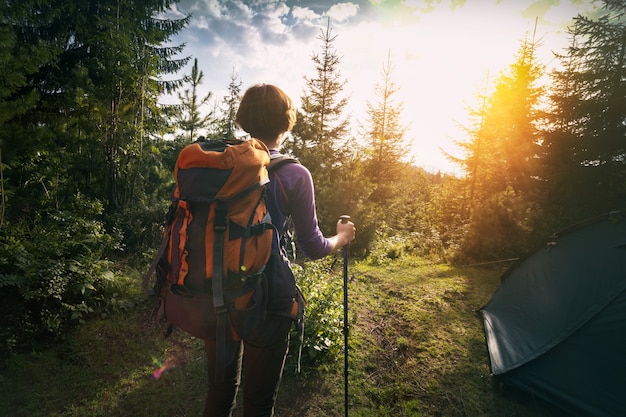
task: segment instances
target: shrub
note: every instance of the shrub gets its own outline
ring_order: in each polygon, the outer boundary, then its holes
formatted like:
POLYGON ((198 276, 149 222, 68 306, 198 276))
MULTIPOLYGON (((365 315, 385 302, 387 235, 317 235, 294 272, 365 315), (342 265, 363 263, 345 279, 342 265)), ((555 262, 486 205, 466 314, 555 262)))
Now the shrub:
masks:
MULTIPOLYGON (((331 257, 326 259, 305 263, 304 266, 292 265, 296 280, 306 299, 305 320, 305 334, 302 349, 304 360, 312 362, 320 360, 324 356, 333 357, 341 352, 343 341, 343 317, 342 294, 342 281, 332 269, 334 261, 331 257)), ((294 334, 292 338, 292 352, 297 351, 297 340, 299 335, 294 334)))
POLYGON ((403 237, 395 235, 391 229, 383 222, 379 228, 375 231, 375 238, 371 243, 369 253, 367 260, 371 265, 385 265, 392 261, 401 257, 404 253, 406 241, 403 237))
POLYGON ((532 204, 528 202, 524 195, 509 188, 505 191, 491 196, 483 201, 480 206, 472 214, 470 221, 460 242, 459 251, 455 257, 455 262, 490 261, 506 258, 518 257, 529 249, 534 227, 541 215, 541 211, 532 204))
POLYGON ((0 337, 3 343, 0 349, 7 350, 27 346, 45 337, 59 337, 69 325, 81 321, 87 315, 95 312, 101 305, 102 298, 113 277, 107 261, 102 259, 102 253, 116 247, 117 242, 105 233, 102 223, 96 219, 103 209, 99 202, 87 200, 78 194, 70 210, 50 212, 44 217, 40 214, 30 222, 24 221, 11 227, 0 230, 0 288, 3 292, 3 302, 0 307, 3 324, 0 328, 0 337))

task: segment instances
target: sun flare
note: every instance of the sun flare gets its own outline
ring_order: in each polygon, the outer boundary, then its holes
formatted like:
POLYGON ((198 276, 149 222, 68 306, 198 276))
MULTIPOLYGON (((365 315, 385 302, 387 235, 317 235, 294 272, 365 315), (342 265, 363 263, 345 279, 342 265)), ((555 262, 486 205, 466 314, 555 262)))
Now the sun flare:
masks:
MULTIPOLYGON (((406 137, 411 156, 418 165, 430 170, 444 169, 449 172, 458 172, 458 168, 447 161, 444 153, 459 154, 454 142, 466 139, 462 127, 470 124, 468 108, 478 108, 478 95, 512 64, 523 39, 533 35, 534 20, 521 18, 514 10, 503 9, 497 14, 485 6, 468 11, 440 8, 418 19, 398 19, 391 23, 370 22, 344 28, 337 40, 337 49, 346 52, 342 55, 350 98, 354 108, 353 116, 363 123, 366 119, 366 102, 376 102, 374 85, 383 81, 382 70, 390 53, 392 68, 391 78, 400 88, 394 100, 403 104, 403 120, 408 129, 406 137)), ((551 50, 543 53, 549 59, 551 50)))

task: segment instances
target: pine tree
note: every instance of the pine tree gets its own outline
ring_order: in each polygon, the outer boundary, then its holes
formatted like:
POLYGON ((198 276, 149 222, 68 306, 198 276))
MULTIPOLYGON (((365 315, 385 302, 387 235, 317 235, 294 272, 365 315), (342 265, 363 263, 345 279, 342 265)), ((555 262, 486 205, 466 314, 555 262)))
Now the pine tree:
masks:
POLYGON ((54 68, 64 47, 58 37, 49 36, 59 24, 62 16, 59 10, 62 2, 54 1, 44 4, 34 1, 4 1, 0 6, 0 69, 2 73, 0 84, 0 148, 2 152, 3 192, 2 199, 7 203, 2 209, 11 224, 21 217, 30 218, 41 204, 56 203, 57 198, 55 177, 63 176, 67 168, 60 163, 61 156, 48 157, 52 148, 56 148, 45 121, 34 114, 42 114, 38 109, 47 89, 41 75, 42 69, 54 68))
POLYGON ((177 20, 155 19, 156 15, 167 10, 172 3, 153 0, 124 0, 93 2, 77 2, 66 0, 56 0, 51 2, 7 1, 1 6, 6 18, 1 30, 8 36, 0 41, 0 53, 5 54, 10 50, 12 59, 3 62, 11 76, 6 79, 4 92, 0 92, 0 108, 16 109, 2 114, 6 117, 0 136, 0 146, 7 150, 2 157, 15 170, 6 188, 15 190, 11 207, 31 207, 36 210, 43 205, 53 209, 61 207, 78 191, 86 197, 103 201, 110 212, 129 206, 143 193, 144 160, 152 136, 162 130, 164 118, 157 101, 163 91, 170 91, 181 83, 175 81, 161 81, 161 76, 177 72, 187 60, 174 58, 184 47, 162 46, 188 23, 188 18, 177 20))
POLYGON ((537 85, 539 79, 543 74, 543 66, 538 63, 536 57, 536 48, 540 45, 535 41, 524 40, 518 52, 516 60, 509 68, 509 73, 504 73, 496 80, 494 91, 487 97, 486 89, 482 97, 483 103, 480 111, 473 113, 477 122, 474 128, 467 130, 473 140, 462 145, 466 149, 467 158, 461 162, 471 183, 475 183, 474 204, 489 195, 511 188, 516 191, 528 193, 535 189, 535 183, 539 170, 538 166, 539 148, 539 131, 536 125, 539 118, 539 106, 544 88, 537 85))
POLYGON ((230 77, 228 89, 228 95, 223 98, 222 105, 222 115, 216 123, 217 127, 217 137, 225 139, 233 139, 237 130, 237 126, 235 122, 236 113, 241 99, 241 90, 242 82, 239 78, 239 75, 233 70, 230 77))
POLYGON ((131 253, 141 253, 137 244, 150 237, 162 218, 163 206, 145 199, 151 193, 161 191, 159 202, 164 200, 163 179, 147 184, 159 171, 151 138, 164 125, 157 99, 164 91, 176 87, 177 81, 162 82, 162 75, 178 72, 185 60, 173 59, 183 48, 164 46, 189 20, 156 19, 175 2, 155 0, 50 1, 6 0, 0 3, 0 68, 4 71, 0 86, 0 188, 3 202, 0 235, 2 247, 0 275, 14 277, 3 286, 5 297, 0 313, 8 325, 0 330, 1 347, 32 346, 33 340, 62 334, 67 325, 82 319, 82 315, 101 307, 101 296, 106 293, 106 263, 102 260, 122 246, 131 253))
POLYGON ((495 83, 494 90, 490 95, 483 94, 481 110, 473 113, 476 120, 474 128, 467 130, 471 141, 462 144, 466 152, 466 158, 460 161, 466 172, 467 204, 463 214, 469 222, 468 233, 465 237, 464 249, 469 257, 480 258, 503 256, 518 253, 528 241, 536 219, 541 216, 541 212, 535 209, 539 200, 539 132, 537 125, 543 88, 537 85, 544 68, 536 61, 536 49, 540 45, 533 40, 524 39, 515 60, 507 73, 502 73, 495 83))
POLYGON ((178 97, 181 103, 177 120, 178 128, 186 132, 182 135, 188 143, 191 143, 198 134, 201 129, 206 129, 213 122, 213 113, 211 112, 203 117, 201 107, 209 104, 212 97, 212 92, 207 93, 203 98, 199 98, 198 91, 203 79, 203 73, 198 67, 198 61, 195 57, 190 76, 186 75, 182 81, 189 84, 189 88, 184 89, 183 93, 178 93, 178 97))
POLYGON ((344 179, 348 177, 344 164, 349 158, 346 136, 348 129, 348 120, 342 115, 348 99, 341 96, 346 82, 341 77, 339 69, 341 59, 333 45, 338 35, 333 35, 329 20, 326 29, 317 37, 322 43, 322 51, 318 54, 313 54, 312 59, 315 70, 315 76, 311 78, 305 76, 306 90, 301 97, 301 109, 297 113, 297 120, 292 132, 292 138, 284 144, 284 149, 297 157, 311 171, 316 187, 316 200, 318 204, 318 213, 321 225, 334 225, 337 216, 347 210, 346 205, 352 200, 352 196, 343 192, 342 187, 344 179))
POLYGON ((164 75, 176 73, 184 66, 189 58, 175 59, 184 46, 163 46, 188 23, 189 18, 174 20, 160 19, 155 17, 166 11, 171 3, 154 0, 109 0, 97 2, 69 2, 61 29, 68 40, 59 61, 58 69, 48 73, 51 91, 59 91, 60 95, 49 95, 43 104, 48 112, 67 111, 76 122, 70 125, 76 130, 63 132, 75 146, 81 147, 78 153, 87 195, 104 200, 110 214, 122 210, 136 203, 141 184, 138 188, 147 146, 153 133, 159 130, 163 116, 157 100, 163 91, 170 92, 181 84, 181 80, 160 81, 164 75))
POLYGON ((326 29, 322 31, 318 38, 322 43, 322 52, 312 56, 316 75, 311 78, 305 76, 306 91, 301 97, 301 110, 293 130, 293 138, 292 151, 303 163, 307 165, 316 178, 321 179, 326 168, 334 166, 338 159, 338 152, 348 130, 348 121, 342 114, 347 103, 347 98, 341 97, 346 81, 341 79, 339 68, 341 60, 333 44, 338 35, 333 35, 329 20, 326 29))
POLYGON ((402 192, 397 185, 402 176, 403 162, 401 158, 405 156, 404 137, 407 127, 402 124, 401 118, 403 107, 403 103, 395 101, 395 95, 399 90, 399 86, 392 80, 392 71, 391 54, 390 51, 382 70, 382 82, 375 85, 374 89, 378 102, 367 102, 367 111, 369 118, 368 130, 366 135, 369 140, 369 146, 367 154, 368 175, 372 183, 373 191, 369 199, 380 204, 385 205, 395 198, 393 194, 397 191, 402 192))
POLYGON ((551 110, 548 116, 545 137, 545 177, 549 185, 549 203, 555 207, 554 214, 571 222, 623 207, 626 202, 626 110, 626 2, 622 0, 604 0, 599 17, 591 18, 579 15, 568 32, 571 37, 570 45, 565 54, 559 56, 563 68, 552 72, 551 110))

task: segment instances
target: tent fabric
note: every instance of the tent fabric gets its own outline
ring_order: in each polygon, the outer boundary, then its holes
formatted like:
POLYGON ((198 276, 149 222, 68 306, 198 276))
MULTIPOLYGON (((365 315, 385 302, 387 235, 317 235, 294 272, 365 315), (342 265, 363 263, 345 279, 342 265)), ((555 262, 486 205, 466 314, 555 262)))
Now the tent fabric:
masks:
POLYGON ((587 416, 626 416, 626 306, 626 214, 617 212, 576 225, 552 236, 545 245, 510 267, 503 276, 502 282, 489 302, 481 310, 492 372, 505 382, 536 394, 576 415, 587 416))
POLYGON ((626 416, 626 349, 624 337, 626 333, 626 297, 623 293, 603 311, 558 346, 540 357, 500 377, 502 382, 537 395, 563 409, 573 416, 607 416, 615 417, 626 416))

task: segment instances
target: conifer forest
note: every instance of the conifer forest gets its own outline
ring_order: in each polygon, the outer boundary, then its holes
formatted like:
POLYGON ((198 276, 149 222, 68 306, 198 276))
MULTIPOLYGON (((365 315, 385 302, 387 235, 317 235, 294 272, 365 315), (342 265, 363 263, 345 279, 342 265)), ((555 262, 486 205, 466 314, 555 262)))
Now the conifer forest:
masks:
MULTIPOLYGON (((249 80, 240 80, 234 71, 225 98, 198 93, 205 76, 196 59, 170 40, 186 28, 193 16, 176 19, 163 18, 176 0, 115 0, 89 1, 59 0, 8 0, 0 3, 0 226, 1 352, 10 352, 62 333, 72 326, 111 308, 117 264, 144 271, 158 247, 173 181, 172 171, 179 151, 205 131, 208 139, 233 138, 237 131, 233 121, 238 102, 249 80), (166 93, 178 97, 177 105, 161 105, 158 99, 166 93)), ((464 154, 453 159, 462 175, 429 172, 404 159, 406 142, 401 103, 397 102, 392 59, 384 58, 382 78, 372 81, 368 117, 357 136, 345 109, 348 102, 340 72, 343 58, 350 51, 337 51, 332 23, 321 29, 297 112, 297 122, 283 151, 297 157, 314 177, 319 221, 326 234, 333 234, 338 215, 349 213, 358 228, 358 237, 350 249, 354 257, 363 259, 381 251, 390 259, 409 253, 443 263, 463 265, 491 262, 523 256, 549 234, 587 218, 626 208, 626 0, 603 0, 597 16, 576 16, 568 30, 569 48, 555 52, 561 65, 549 73, 536 56, 537 41, 526 37, 512 53, 510 66, 474 104, 465 137, 455 138, 464 154)))

